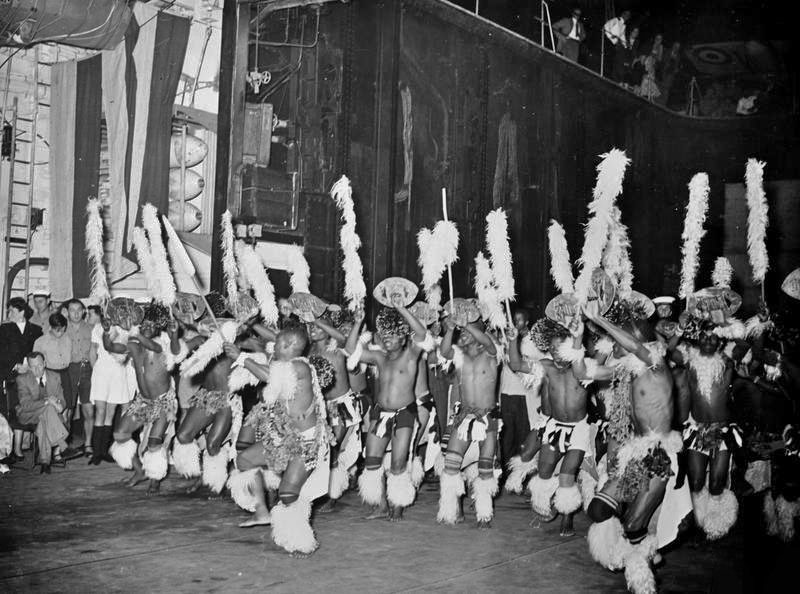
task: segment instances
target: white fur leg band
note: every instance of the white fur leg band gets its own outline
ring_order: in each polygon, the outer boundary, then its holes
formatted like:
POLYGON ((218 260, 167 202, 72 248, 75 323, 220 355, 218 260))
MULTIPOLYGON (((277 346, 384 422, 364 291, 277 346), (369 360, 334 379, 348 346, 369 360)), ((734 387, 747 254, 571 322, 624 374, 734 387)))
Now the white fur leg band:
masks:
POLYGON ((705 514, 700 522, 703 529, 709 539, 712 540, 718 539, 726 535, 736 522, 738 515, 738 502, 732 491, 725 489, 719 496, 707 495, 705 514))
POLYGON ((544 517, 548 517, 552 515, 552 498, 558 488, 558 477, 554 476, 549 479, 543 479, 537 475, 530 481, 531 501, 531 506, 534 512, 544 517))
POLYGON ((363 502, 369 505, 375 506, 383 504, 384 486, 384 473, 382 468, 376 469, 365 469, 359 478, 358 484, 359 486, 359 493, 363 502))
POLYGON ((319 546, 309 521, 311 512, 311 505, 309 500, 300 499, 288 505, 279 502, 271 511, 272 525, 272 536, 274 543, 291 553, 309 554, 314 552, 319 546))
POLYGON ((437 515, 437 521, 444 524, 453 525, 458 521, 460 514, 460 499, 465 493, 465 486, 464 481, 460 473, 456 474, 452 474, 445 472, 440 476, 440 494, 439 507, 437 515))
POLYGON ((535 455, 529 462, 523 462, 520 456, 515 456, 510 459, 508 466, 509 474, 505 483, 505 488, 508 492, 520 494, 523 492, 523 484, 526 478, 532 474, 537 468, 538 459, 535 455))
POLYGON ((657 594, 655 579, 650 563, 657 550, 657 545, 655 536, 649 535, 641 542, 635 545, 629 545, 630 549, 625 556, 625 576, 628 589, 634 594, 657 594))
POLYGON ((137 452, 137 444, 133 439, 129 439, 123 442, 115 441, 109 449, 109 453, 120 467, 125 470, 129 470, 133 468, 133 460, 137 452))
POLYGON ((265 468, 262 472, 264 483, 265 489, 278 492, 282 478, 281 476, 273 471, 265 468))
POLYGON ((411 479, 415 489, 419 488, 424 478, 425 473, 422 460, 420 456, 414 456, 411 465, 411 479))
POLYGON ((386 486, 387 500, 392 507, 406 508, 413 504, 416 494, 416 489, 412 481, 410 473, 407 470, 399 474, 389 472, 387 476, 386 486))
POLYGON ((592 524, 588 530, 587 539, 591 557, 599 564, 609 570, 615 571, 623 568, 625 555, 631 544, 624 537, 624 530, 619 518, 613 517, 602 522, 592 524))
POLYGON ((186 444, 182 444, 176 439, 174 442, 172 452, 172 462, 175 469, 179 474, 185 478, 190 478, 200 476, 201 472, 200 457, 200 451, 196 439, 186 444))
POLYGON ((202 482, 213 492, 218 494, 222 491, 226 483, 228 476, 228 471, 229 453, 226 445, 214 456, 209 455, 207 449, 203 455, 202 482))
POLYGON ((564 487, 560 486, 556 489, 554 499, 554 507, 559 513, 566 514, 570 514, 580 509, 582 503, 582 499, 580 491, 577 485, 573 485, 568 487, 564 487))
POLYGON ((497 478, 494 475, 490 478, 485 478, 479 477, 473 482, 471 496, 474 503, 477 522, 489 523, 493 518, 493 497, 497 494, 499 487, 497 478))
POLYGON ((228 487, 231 493, 231 497, 238 506, 243 509, 250 512, 254 512, 256 508, 257 500, 254 494, 256 488, 261 488, 259 487, 257 474, 261 470, 257 468, 245 471, 233 470, 228 480, 228 487))
POLYGON ((346 468, 345 468, 340 464, 330 470, 329 487, 329 497, 335 500, 341 498, 349 484, 349 476, 346 468))
POLYGON ((155 451, 146 451, 142 456, 142 465, 145 476, 149 479, 154 480, 161 480, 166 477, 168 470, 168 456, 166 447, 162 447, 155 451))

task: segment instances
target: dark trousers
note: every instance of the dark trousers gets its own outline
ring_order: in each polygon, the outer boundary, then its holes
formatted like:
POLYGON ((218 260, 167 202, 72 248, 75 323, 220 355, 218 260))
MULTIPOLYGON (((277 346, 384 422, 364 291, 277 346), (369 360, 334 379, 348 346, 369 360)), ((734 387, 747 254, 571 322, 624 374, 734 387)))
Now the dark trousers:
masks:
POLYGON ((517 395, 501 394, 500 398, 501 416, 503 424, 500 437, 503 468, 511 458, 519 453, 519 449, 530 431, 525 395, 517 395))

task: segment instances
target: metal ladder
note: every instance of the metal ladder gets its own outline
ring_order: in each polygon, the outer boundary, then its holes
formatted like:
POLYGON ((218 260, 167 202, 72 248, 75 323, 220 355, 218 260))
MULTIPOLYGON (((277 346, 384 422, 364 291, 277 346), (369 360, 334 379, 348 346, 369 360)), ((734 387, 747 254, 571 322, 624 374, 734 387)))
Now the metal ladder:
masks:
MULTIPOLYGON (((40 49, 37 45, 34 50, 33 95, 33 109, 29 117, 19 115, 18 98, 14 98, 10 108, 4 100, 2 117, 4 142, 8 136, 8 155, 3 157, 9 160, 7 187, 7 216, 4 236, 3 265, 1 269, 6 276, 12 268, 24 262, 24 282, 22 287, 16 286, 5 287, 2 293, 2 311, 5 311, 7 296, 20 296, 26 299, 29 291, 32 243, 33 234, 43 221, 43 209, 34 207, 35 166, 46 164, 36 162, 38 135, 39 110, 50 105, 41 101, 40 88, 50 86, 49 78, 42 80, 40 69, 51 64, 40 61, 40 49)), ((4 97, 7 97, 10 80, 11 62, 10 58, 5 79, 4 97)), ((3 281, 3 286, 8 281, 7 276, 3 281)))

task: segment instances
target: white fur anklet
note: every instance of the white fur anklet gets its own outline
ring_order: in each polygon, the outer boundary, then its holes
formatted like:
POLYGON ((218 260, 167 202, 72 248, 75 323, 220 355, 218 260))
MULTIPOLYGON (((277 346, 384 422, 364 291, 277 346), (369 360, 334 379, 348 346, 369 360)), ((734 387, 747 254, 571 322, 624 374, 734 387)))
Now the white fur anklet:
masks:
POLYGON ((358 484, 359 486, 359 493, 363 502, 369 505, 375 506, 383 504, 384 486, 384 472, 382 468, 372 470, 370 469, 365 469, 359 478, 358 484))
POLYGON ((437 522, 445 524, 452 525, 458 521, 460 514, 460 499, 465 493, 465 483, 460 473, 453 474, 445 472, 440 476, 440 492, 439 507, 437 515, 437 522))
POLYGON ((387 473, 386 490, 388 503, 393 507, 398 507, 405 508, 412 505, 416 496, 416 489, 412 481, 409 471, 406 470, 399 474, 395 474, 391 472, 387 473))
POLYGON ((472 484, 472 488, 471 497, 474 503, 477 522, 489 523, 493 518, 493 498, 496 496, 499 489, 498 480, 493 474, 491 478, 484 478, 479 476, 472 484))
POLYGON ((142 465, 145 476, 149 479, 154 480, 161 480, 166 477, 168 470, 168 461, 167 448, 162 445, 158 450, 154 451, 146 450, 142 456, 142 465))
POLYGON ((552 498, 558 488, 558 477, 554 476, 549 479, 543 479, 537 475, 531 481, 529 486, 531 493, 531 506, 534 512, 544 517, 548 517, 552 515, 552 498))
POLYGON ((221 492, 225 486, 228 476, 228 466, 229 458, 228 445, 222 447, 216 456, 210 456, 207 449, 203 454, 202 481, 212 492, 217 494, 221 492))
POLYGON ((172 462, 175 469, 179 474, 185 478, 193 478, 201 475, 200 449, 195 439, 186 444, 182 444, 176 439, 174 442, 172 450, 172 462))
POLYGON ((129 470, 133 468, 133 460, 137 453, 137 444, 133 439, 129 439, 123 442, 115 441, 110 447, 109 452, 117 464, 124 470, 129 470))
POLYGON ((311 512, 311 505, 309 501, 302 498, 288 505, 279 502, 271 511, 272 525, 272 536, 274 543, 291 553, 295 552, 305 554, 313 553, 319 546, 309 521, 311 512))

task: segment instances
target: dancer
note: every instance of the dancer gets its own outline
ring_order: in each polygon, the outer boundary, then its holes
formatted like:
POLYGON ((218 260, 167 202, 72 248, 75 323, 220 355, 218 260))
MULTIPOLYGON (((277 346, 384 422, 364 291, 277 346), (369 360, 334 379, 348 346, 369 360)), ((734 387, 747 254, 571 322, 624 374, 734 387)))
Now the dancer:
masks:
POLYGON ((406 309, 403 296, 398 292, 392 292, 390 298, 391 308, 385 307, 378 314, 376 321, 377 333, 385 352, 365 350, 358 338, 364 318, 363 310, 356 312, 354 325, 348 338, 346 349, 353 361, 376 365, 378 373, 378 391, 370 415, 370 425, 365 451, 365 468, 359 480, 359 490, 363 501, 375 508, 369 518, 386 517, 388 504, 388 516, 391 521, 401 520, 404 509, 412 504, 417 493, 407 467, 413 430, 417 416, 414 389, 419 360, 423 349, 426 331, 423 325, 406 309), (383 470, 383 456, 391 440, 391 462, 384 495, 383 470))
POLYGON ((442 357, 453 360, 457 375, 460 397, 452 420, 443 473, 440 479, 440 498, 437 519, 440 523, 453 524, 462 521, 461 497, 465 492, 465 486, 461 471, 464 455, 472 442, 477 442, 479 450, 478 466, 478 476, 472 483, 472 499, 475 505, 476 517, 479 528, 490 528, 493 517, 493 498, 498 492, 498 481, 494 469, 497 442, 499 410, 496 398, 498 371, 497 351, 493 340, 485 333, 483 325, 475 314, 475 320, 470 322, 468 318, 453 319, 453 315, 444 319, 446 331, 441 344, 442 357), (456 327, 459 332, 455 346, 453 342, 456 327))
POLYGON ((632 300, 619 300, 605 318, 599 315, 596 303, 585 306, 583 310, 588 319, 614 341, 614 349, 612 387, 607 391, 605 403, 609 425, 609 436, 614 445, 608 452, 608 479, 588 505, 588 514, 594 522, 588 536, 590 551, 595 560, 611 570, 624 568, 628 586, 634 593, 655 592, 655 580, 650 566, 659 548, 675 538, 680 517, 673 518, 672 533, 668 536, 647 533, 651 518, 664 499, 669 486, 676 492, 673 477, 677 468, 677 455, 682 448, 681 436, 672 429, 673 407, 673 378, 665 358, 667 348, 657 338, 640 304, 632 300))
POLYGON ((562 513, 562 519, 560 532, 562 536, 574 536, 573 515, 581 507, 582 499, 576 480, 585 453, 591 450, 591 433, 587 418, 587 390, 582 381, 610 379, 610 370, 596 364, 593 360, 584 358, 584 349, 582 345, 584 326, 579 313, 571 320, 569 330, 561 325, 540 327, 550 333, 537 339, 548 344, 548 351, 552 359, 543 359, 539 361, 510 361, 512 370, 543 375, 542 396, 543 408, 551 413, 542 436, 542 445, 539 452, 538 473, 530 483, 532 508, 543 521, 550 522, 562 513), (557 477, 552 476, 560 460, 561 466, 557 477))
POLYGON ((148 495, 159 492, 160 482, 168 472, 168 445, 176 418, 177 402, 171 371, 182 351, 178 336, 177 322, 170 319, 169 309, 157 303, 151 303, 144 308, 144 316, 137 334, 130 336, 127 345, 135 370, 139 392, 126 408, 114 433, 115 442, 110 449, 110 453, 119 466, 126 470, 133 468, 135 472, 125 483, 132 487, 149 478, 148 495), (139 427, 143 427, 138 448, 131 436, 139 427))
MULTIPOLYGON (((258 378, 268 382, 262 395, 263 401, 255 406, 245 420, 243 429, 254 430, 257 442, 239 453, 229 484, 233 498, 243 508, 255 512, 255 521, 271 520, 273 542, 294 555, 308 555, 319 547, 309 521, 312 501, 316 494, 312 492, 309 479, 320 466, 325 464, 331 436, 326 421, 325 401, 314 368, 302 355, 309 340, 303 327, 291 325, 278 332, 273 359, 268 368, 250 359, 244 359, 243 366, 258 378), (265 496, 265 483, 262 469, 267 469, 273 479, 278 479, 279 502, 274 506, 270 517, 265 496)), ((236 345, 225 343, 225 352, 228 358, 238 361, 241 351, 236 345)), ((327 471, 323 476, 327 487, 327 471)))

